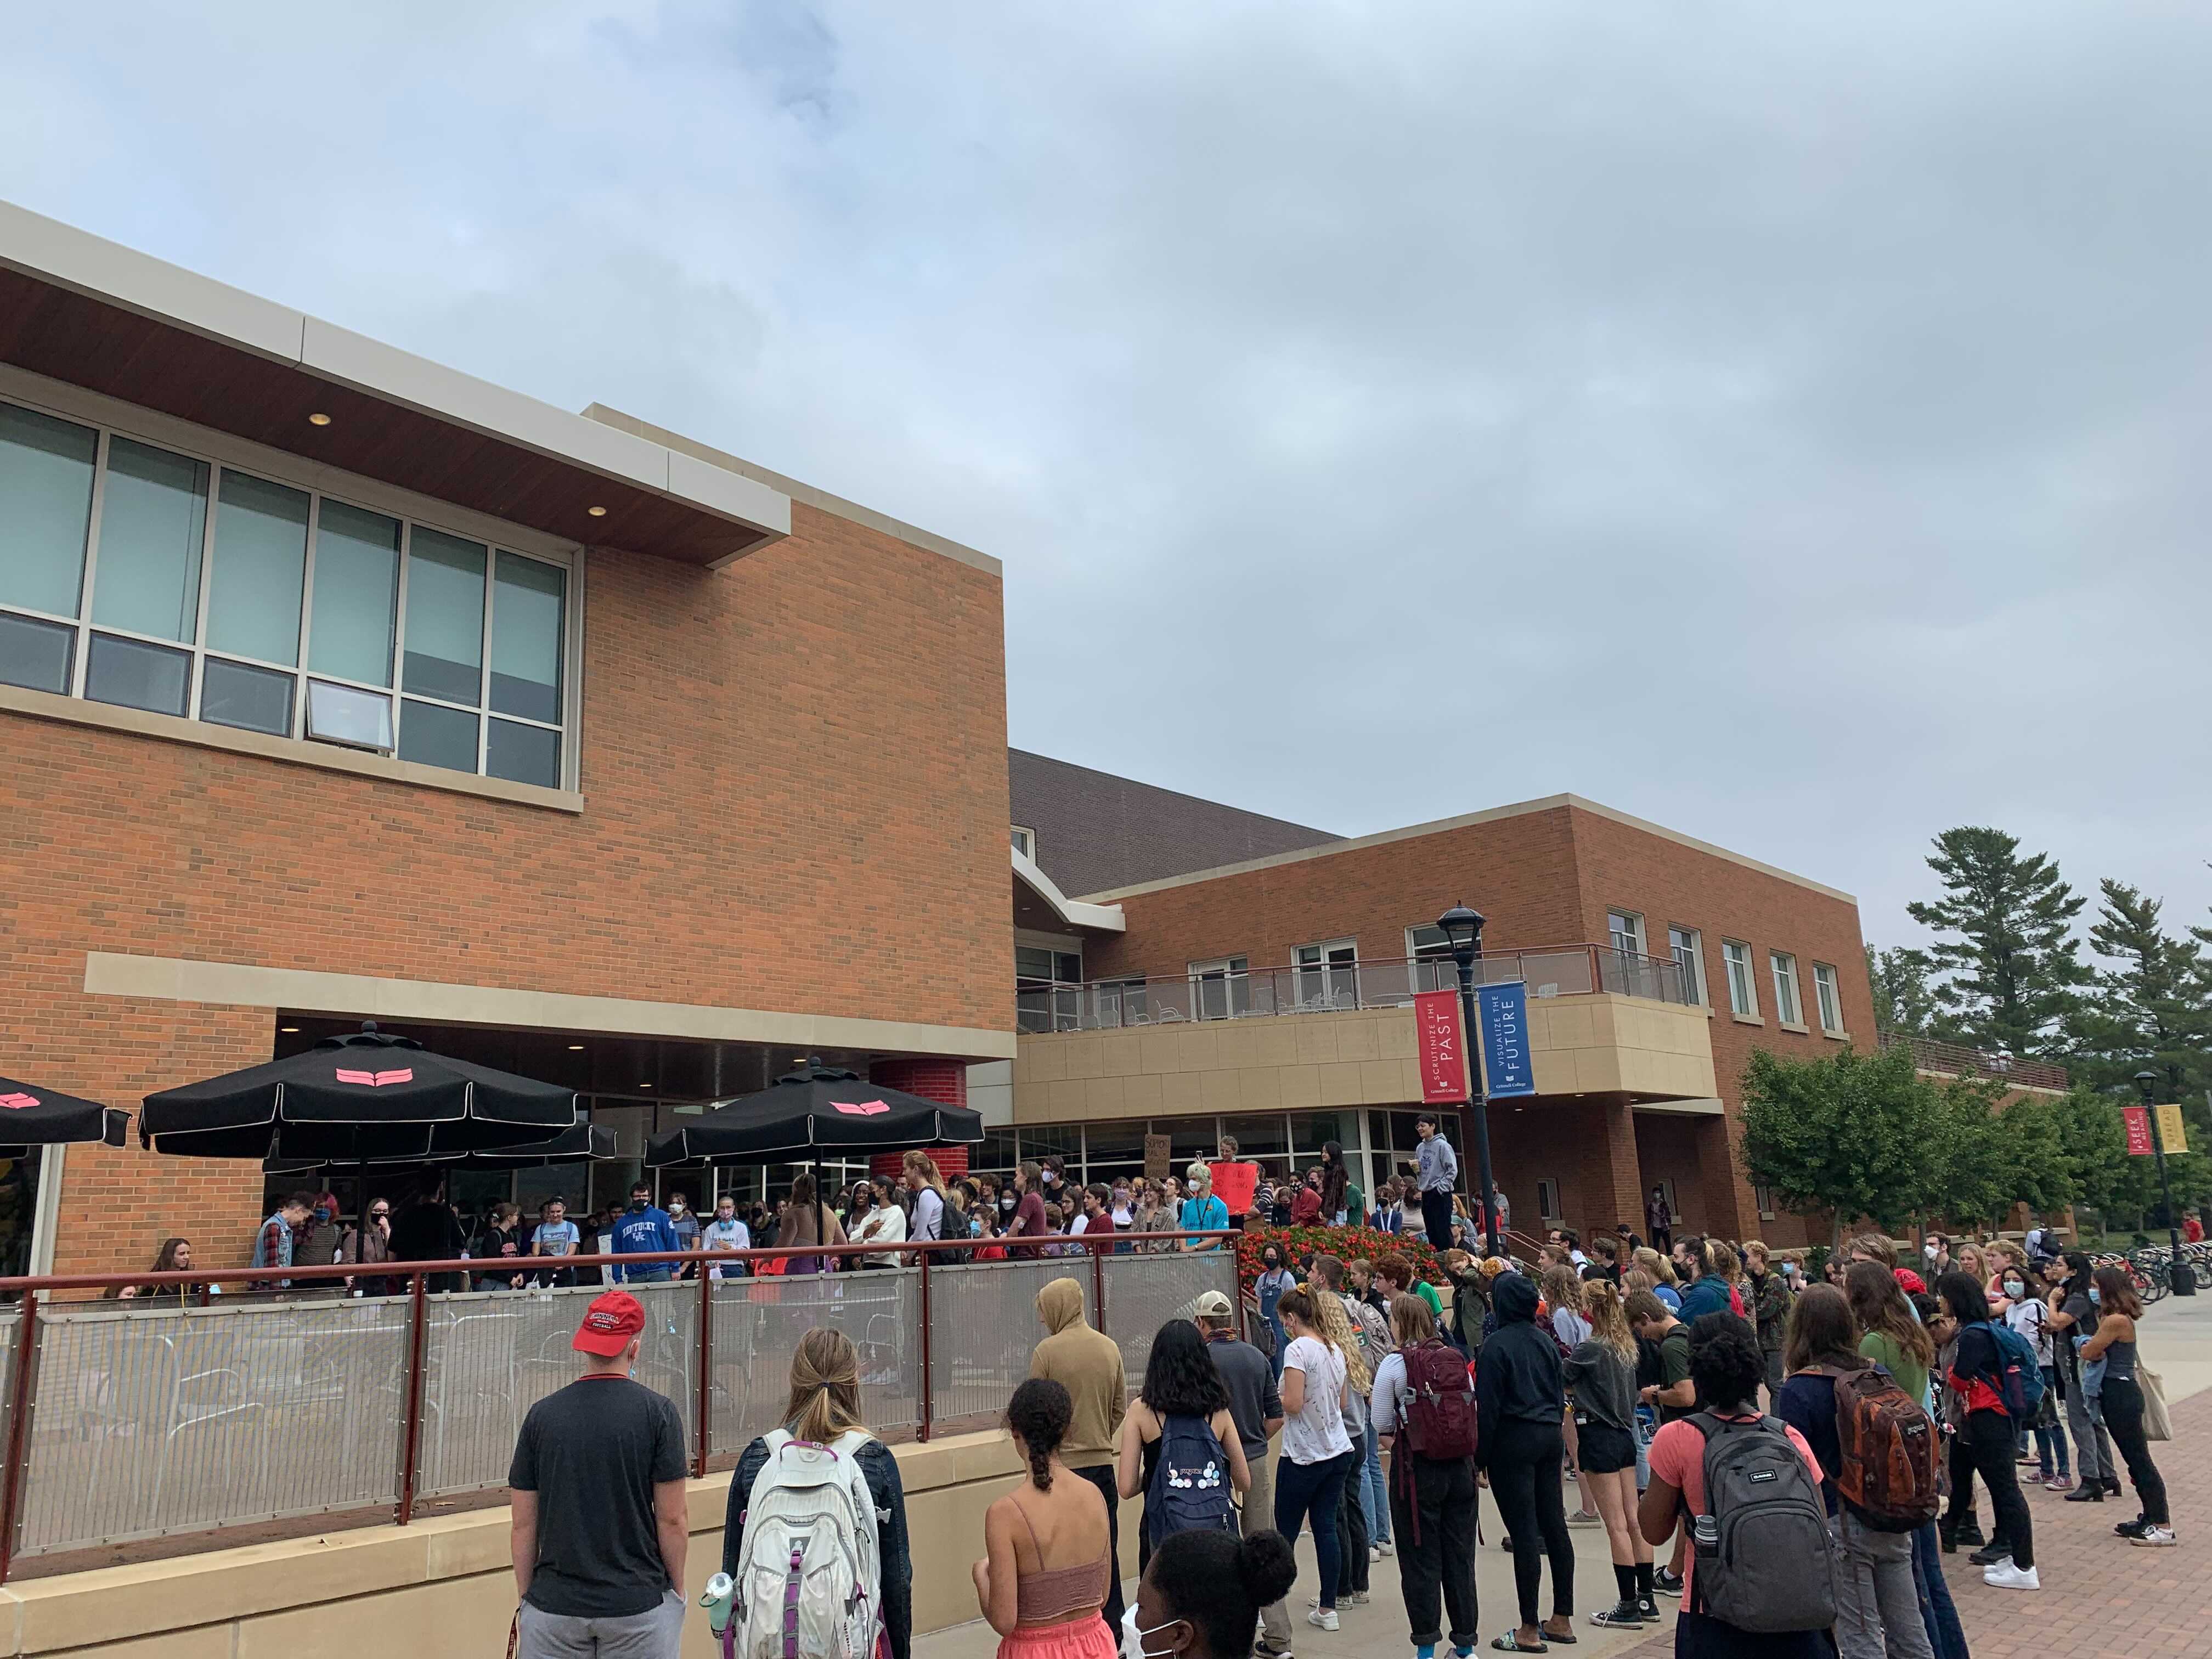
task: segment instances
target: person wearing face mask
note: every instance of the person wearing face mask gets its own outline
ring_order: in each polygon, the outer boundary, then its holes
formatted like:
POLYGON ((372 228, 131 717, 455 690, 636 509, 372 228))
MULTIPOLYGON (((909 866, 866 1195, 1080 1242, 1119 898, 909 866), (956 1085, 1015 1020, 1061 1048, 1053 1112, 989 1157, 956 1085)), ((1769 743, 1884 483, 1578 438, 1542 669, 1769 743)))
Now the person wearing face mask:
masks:
MULTIPOLYGON (((602 1245, 608 1254, 624 1255, 672 1251, 680 1248, 668 1212, 651 1204, 651 1188, 641 1181, 631 1188, 628 1208, 613 1224, 611 1240, 602 1245)), ((615 1283, 667 1283, 673 1276, 673 1263, 654 1262, 626 1267, 618 1263, 609 1269, 615 1283)))
MULTIPOLYGON (((698 1216, 690 1206, 687 1195, 680 1191, 671 1194, 667 1206, 671 1228, 678 1241, 678 1248, 686 1250, 699 1250, 702 1224, 698 1216)), ((689 1278, 696 1277, 696 1267, 689 1264, 671 1264, 678 1267, 678 1277, 689 1278)))
POLYGON ((2069 1429, 2071 1432, 2079 1482, 2064 1502, 2097 1502, 2121 1494, 2115 1451, 2103 1418, 2100 1389, 2092 1389, 2092 1376, 2081 1364, 2078 1348, 2098 1324, 2097 1292, 2087 1256, 2079 1251, 2068 1253, 2049 1275, 2056 1283, 2045 1297, 2051 1310, 2046 1324, 2051 1334, 2069 1429))
POLYGON ((2059 1401, 2052 1331, 2049 1327, 2050 1308, 2043 1296, 2039 1276, 2015 1260, 2008 1261, 2000 1286, 2006 1305, 2003 1316, 2008 1327, 2034 1347, 2045 1387, 2037 1411, 2016 1437, 2016 1457, 2026 1457, 2031 1435, 2039 1472, 2037 1477, 2046 1489, 2064 1490, 2071 1486, 2068 1441, 2059 1419, 2059 1401))
POLYGON ((1297 1286, 1297 1279, 1287 1270, 1280 1247, 1271 1243, 1264 1248, 1261 1259, 1262 1270, 1255 1283, 1255 1292, 1261 1315, 1273 1340, 1269 1364, 1276 1382, 1279 1384, 1284 1354, 1289 1341, 1277 1311, 1282 1296, 1297 1286))
MULTIPOLYGON (((703 1248, 713 1253, 738 1252, 753 1248, 747 1224, 738 1218, 734 1196, 726 1194, 718 1198, 714 1218, 702 1228, 701 1237, 703 1248)), ((708 1276, 714 1279, 743 1277, 745 1270, 743 1261, 732 1261, 726 1264, 710 1264, 708 1269, 708 1276)))
POLYGON ((1261 1608, 1285 1598, 1296 1580, 1297 1566, 1291 1546, 1278 1532, 1262 1531, 1241 1537, 1230 1532, 1194 1529, 1171 1534, 1155 1550, 1140 1581, 1137 1598, 1121 1620, 1121 1659, 1247 1659, 1253 1651, 1253 1632, 1261 1608))

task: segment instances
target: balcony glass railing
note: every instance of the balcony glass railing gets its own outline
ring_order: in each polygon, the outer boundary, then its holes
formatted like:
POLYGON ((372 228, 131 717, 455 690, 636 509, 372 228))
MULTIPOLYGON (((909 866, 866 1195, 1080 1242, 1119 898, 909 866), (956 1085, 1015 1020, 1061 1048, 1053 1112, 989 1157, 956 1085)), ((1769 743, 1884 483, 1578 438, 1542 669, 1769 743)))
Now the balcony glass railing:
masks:
MULTIPOLYGON (((1449 957, 1426 957, 1343 965, 1291 966, 1173 975, 1133 976, 1083 983, 1017 982, 1018 1030, 1030 1034, 1406 1006, 1419 992, 1457 988, 1456 967, 1449 957)), ((1474 964, 1477 984, 1522 981, 1534 998, 1610 993, 1679 1004, 1691 1003, 1680 963, 1593 944, 1487 953, 1474 964)))

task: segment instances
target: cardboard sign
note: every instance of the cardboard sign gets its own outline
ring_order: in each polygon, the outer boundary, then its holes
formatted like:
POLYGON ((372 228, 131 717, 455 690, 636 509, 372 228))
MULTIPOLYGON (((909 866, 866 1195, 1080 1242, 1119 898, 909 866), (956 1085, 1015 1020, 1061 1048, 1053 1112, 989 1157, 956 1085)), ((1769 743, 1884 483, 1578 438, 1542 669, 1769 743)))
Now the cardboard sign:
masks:
POLYGON ((1459 995, 1455 990, 1438 990, 1416 994, 1414 1001, 1422 1103, 1430 1105, 1463 1103, 1468 1097, 1467 1057, 1461 1026, 1459 995))
POLYGON ((1213 1194, 1222 1200, 1229 1215, 1233 1218, 1250 1213, 1260 1167, 1254 1162, 1212 1162, 1207 1166, 1212 1177, 1213 1194))
POLYGON ((1172 1137, 1147 1133, 1144 1142, 1144 1169, 1146 1178, 1155 1182, 1164 1181, 1172 1172, 1172 1137))

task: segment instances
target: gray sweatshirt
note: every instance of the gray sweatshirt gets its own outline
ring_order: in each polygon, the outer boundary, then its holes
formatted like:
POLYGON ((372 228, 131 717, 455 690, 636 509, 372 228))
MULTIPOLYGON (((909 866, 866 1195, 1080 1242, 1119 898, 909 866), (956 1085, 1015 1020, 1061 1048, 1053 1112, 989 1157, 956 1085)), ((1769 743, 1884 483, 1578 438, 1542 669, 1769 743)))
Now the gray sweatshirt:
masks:
POLYGON ((1580 1343, 1565 1364, 1565 1374, 1578 1421, 1589 1420, 1632 1431, 1636 1396, 1634 1361, 1593 1337, 1580 1343))

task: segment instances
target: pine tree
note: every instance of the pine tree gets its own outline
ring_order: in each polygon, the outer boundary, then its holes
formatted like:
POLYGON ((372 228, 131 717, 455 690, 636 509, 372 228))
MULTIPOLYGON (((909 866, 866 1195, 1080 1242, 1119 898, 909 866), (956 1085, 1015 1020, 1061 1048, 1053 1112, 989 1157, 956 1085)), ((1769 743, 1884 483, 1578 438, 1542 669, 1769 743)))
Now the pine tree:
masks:
POLYGON ((2021 856, 2017 838, 1992 828, 1962 826, 1940 834, 1927 863, 1943 882, 1944 896, 1934 902, 1911 902, 1907 914, 1939 936, 1929 949, 1906 953, 1935 981, 1935 1036, 1993 1052, 2022 1054, 2046 1054, 2063 1046, 2061 1027, 2076 1006, 2075 988, 2088 980, 2069 926, 2087 902, 2062 880, 2056 864, 2045 855, 2021 856))
POLYGON ((2161 903, 2125 884, 2107 878, 2100 883, 2102 902, 2089 935, 2092 950, 2112 964, 2094 973, 2095 993, 2076 1012, 2071 1024, 2076 1051, 2071 1060, 2076 1075, 2095 1085, 2133 1089, 2133 1073, 2147 1068, 2160 1073, 2158 1099, 2187 1101, 2201 1097, 2212 1076, 2206 1049, 2212 1042, 2212 999, 2208 999, 2207 968, 2199 943, 2167 933, 2161 924, 2161 903))
POLYGON ((1917 952, 1900 947, 1879 951, 1870 944, 1864 947, 1875 1002, 1876 1030, 1881 1033, 1916 1036, 1931 1036, 1936 1012, 1926 963, 1917 952))

